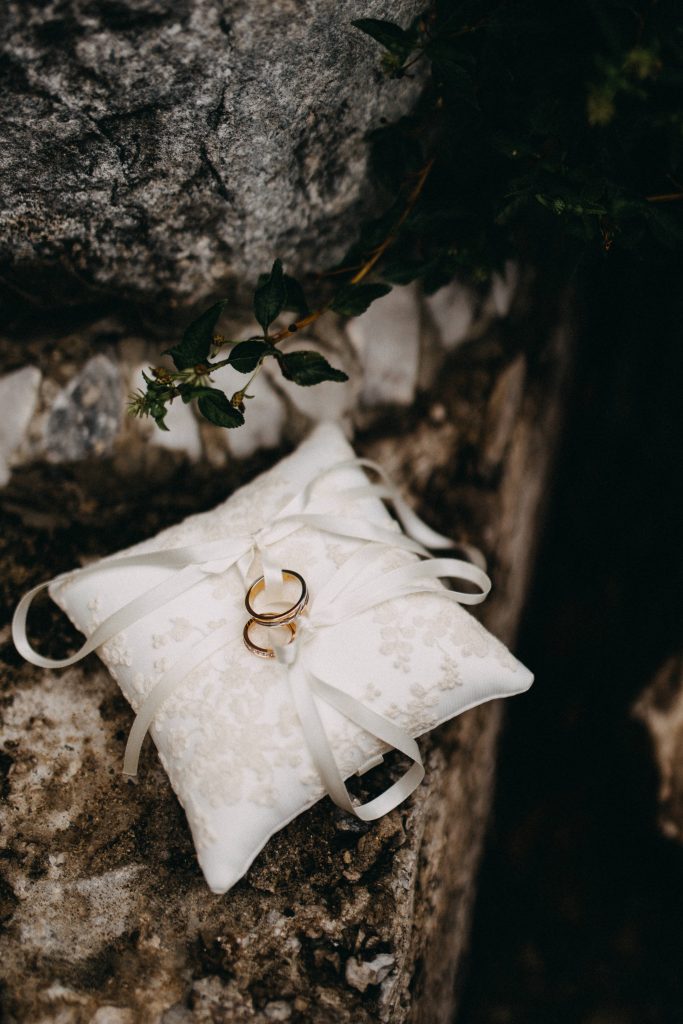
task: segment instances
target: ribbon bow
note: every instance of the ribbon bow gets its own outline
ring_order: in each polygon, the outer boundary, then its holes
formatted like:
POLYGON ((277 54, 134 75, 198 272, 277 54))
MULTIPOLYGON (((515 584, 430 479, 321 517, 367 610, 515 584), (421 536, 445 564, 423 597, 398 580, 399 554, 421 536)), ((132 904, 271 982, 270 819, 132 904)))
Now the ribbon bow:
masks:
POLYGON ((479 567, 459 560, 433 559, 404 566, 367 582, 366 571, 381 554, 381 549, 370 552, 364 547, 349 559, 322 590, 302 617, 293 644, 275 646, 276 657, 287 671, 289 687, 308 748, 327 792, 338 806, 364 821, 376 820, 405 800, 420 785, 425 773, 419 747, 413 738, 393 722, 360 702, 347 693, 319 678, 308 666, 306 654, 309 639, 321 630, 345 621, 397 597, 426 592, 435 593, 458 603, 477 604, 484 600, 490 588, 490 580, 479 567), (326 703, 371 735, 406 755, 414 763, 401 777, 378 796, 364 804, 355 803, 346 786, 327 737, 316 703, 316 698, 326 703), (480 587, 480 593, 449 591, 433 586, 437 578, 462 578, 480 587))
MULTIPOLYGON (((250 535, 226 538, 201 544, 105 559, 93 566, 79 570, 79 576, 125 566, 158 566, 175 570, 167 579, 126 604, 100 624, 75 654, 60 660, 43 657, 30 646, 26 631, 27 613, 36 595, 52 584, 72 577, 68 572, 31 589, 20 601, 13 617, 12 632, 15 645, 24 658, 39 667, 60 668, 73 665, 123 630, 190 589, 208 574, 223 573, 236 564, 245 579, 256 554, 260 556, 267 589, 282 582, 282 574, 267 548, 303 526, 367 542, 329 579, 302 618, 293 644, 274 647, 278 663, 286 670, 291 693, 309 750, 328 793, 339 806, 367 821, 381 816, 403 801, 423 779, 424 769, 417 744, 407 733, 345 692, 318 678, 307 666, 308 642, 316 633, 396 597, 428 591, 463 604, 480 604, 492 587, 481 556, 475 549, 465 548, 473 561, 430 558, 427 548, 454 548, 454 542, 432 530, 409 508, 379 465, 363 458, 339 462, 320 473, 263 528, 250 535), (410 757, 414 765, 379 797, 359 806, 352 801, 330 747, 316 704, 318 697, 366 731, 410 757), (316 483, 330 474, 357 465, 377 471, 383 486, 368 483, 339 491, 337 496, 353 499, 377 497, 390 501, 407 534, 364 520, 311 511, 316 483), (425 558, 368 581, 366 570, 387 546, 408 550, 425 558), (434 586, 438 578, 462 578, 479 587, 480 593, 458 592, 434 586)), ((232 640, 218 629, 198 645, 187 650, 153 688, 141 706, 131 728, 124 758, 124 774, 135 777, 142 742, 159 708, 192 671, 232 640)))
MULTIPOLYGON (((415 740, 392 722, 343 691, 319 678, 309 667, 307 653, 310 640, 317 634, 397 597, 420 593, 432 593, 461 604, 477 604, 484 600, 490 589, 490 579, 478 566, 460 560, 431 558, 404 566, 367 581, 367 571, 383 552, 381 547, 365 545, 348 559, 314 598, 306 611, 297 621, 297 633, 293 643, 274 646, 277 660, 287 673, 290 690, 308 748, 327 792, 339 806, 367 822, 381 817, 400 803, 419 785, 424 775, 423 763, 415 740), (316 698, 323 701, 382 742, 401 751, 414 762, 402 777, 379 796, 363 805, 354 804, 335 759, 316 705, 316 698), (460 578, 479 587, 479 593, 448 590, 434 586, 439 578, 460 578)), ((233 639, 217 630, 188 651, 154 687, 141 706, 130 732, 124 759, 124 774, 135 777, 143 740, 158 710, 190 673, 233 639)))

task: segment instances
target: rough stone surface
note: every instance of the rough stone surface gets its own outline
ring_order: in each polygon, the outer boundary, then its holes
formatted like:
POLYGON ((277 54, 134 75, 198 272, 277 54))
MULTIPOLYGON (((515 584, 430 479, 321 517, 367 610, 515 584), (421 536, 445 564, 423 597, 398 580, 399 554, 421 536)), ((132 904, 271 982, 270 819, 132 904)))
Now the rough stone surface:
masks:
POLYGON ((108 356, 100 354, 88 360, 82 369, 57 397, 52 406, 45 425, 45 449, 47 458, 53 462, 76 461, 90 455, 99 456, 110 450, 119 432, 124 395, 123 384, 117 364, 108 356))
MULTIPOLYGON (((501 709, 492 704, 465 714, 423 741, 427 780, 406 804, 372 826, 350 820, 326 799, 274 837, 238 886, 223 898, 209 894, 196 864, 185 819, 151 746, 145 748, 139 786, 126 785, 119 770, 131 712, 96 657, 65 673, 38 671, 23 663, 10 644, 9 617, 20 593, 46 577, 128 545, 195 511, 209 508, 292 446, 315 420, 332 415, 357 432, 358 451, 382 462, 436 528, 486 548, 497 590, 482 614, 488 627, 512 644, 525 596, 557 429, 570 337, 555 331, 556 309, 504 331, 494 318, 508 313, 515 283, 501 278, 488 298, 437 295, 429 312, 412 288, 398 293, 404 313, 377 350, 382 318, 359 347, 332 316, 317 323, 310 341, 351 373, 352 384, 301 391, 265 373, 258 379, 246 429, 227 433, 174 409, 171 438, 121 413, 139 370, 179 336, 191 305, 232 287, 239 296, 276 254, 293 270, 318 269, 341 255, 367 205, 365 132, 410 107, 420 79, 386 83, 377 72, 377 47, 348 25, 354 17, 389 15, 404 23, 424 5, 416 0, 301 0, 7 0, 0 39, 0 116, 7 127, 0 155, 0 275, 4 290, 50 307, 80 304, 80 324, 25 324, 0 341, 0 368, 34 384, 31 413, 16 418, 9 443, 13 472, 0 493, 0 696, 3 714, 0 825, 0 1016, 11 1024, 267 1024, 451 1024, 456 974, 467 940, 476 873, 491 796, 501 709), (396 329, 404 355, 403 378, 386 387, 396 329), (445 349, 479 336, 481 343, 445 357, 445 349), (169 308, 166 334, 149 309, 169 308), (385 403, 406 408, 387 417, 385 403)), ((57 656, 75 643, 74 633, 51 603, 39 605, 31 622, 47 653, 57 656)), ((361 794, 394 778, 401 762, 391 759, 356 783, 361 794)), ((243 336, 244 322, 230 324, 229 336, 243 336)))
POLYGON ((653 747, 654 756, 660 776, 659 798, 660 808, 660 827, 668 837, 683 843, 683 655, 679 654, 669 658, 662 666, 634 706, 634 715, 643 722, 649 732, 653 747))
POLYGON ((395 963, 395 957, 388 953, 378 953, 376 957, 366 960, 360 960, 355 957, 351 957, 346 961, 345 976, 349 985, 361 992, 365 992, 370 985, 379 985, 387 977, 395 963))
POLYGON ((3 280, 19 292, 53 304, 80 300, 99 291, 161 303, 189 303, 214 293, 234 276, 242 284, 254 279, 279 254, 292 270, 319 269, 340 257, 354 236, 360 209, 367 206, 365 135, 369 130, 409 109, 419 89, 419 78, 387 82, 378 71, 378 46, 351 26, 352 18, 387 15, 404 24, 423 6, 420 0, 351 0, 341 5, 332 0, 48 0, 39 4, 10 0, 2 6, 0 118, 5 127, 0 157, 0 269, 3 280))
MULTIPOLYGON (((18 467, 0 497, 4 525, 0 533, 0 684, 5 726, 0 761, 4 793, 0 871, 2 1015, 10 1024, 129 1024, 207 1024, 290 1020, 299 1024, 446 1024, 452 1019, 457 966, 466 945, 476 872, 490 802, 501 708, 493 703, 465 714, 423 742, 428 777, 407 803, 371 827, 349 819, 326 799, 272 839, 243 881, 224 897, 210 895, 199 872, 183 815, 151 746, 145 747, 139 786, 126 785, 120 773, 122 752, 132 713, 96 657, 67 672, 41 672, 23 663, 11 646, 8 618, 19 594, 46 576, 139 540, 191 511, 211 506, 282 453, 257 454, 241 465, 228 459, 219 473, 206 458, 194 466, 178 453, 117 442, 110 456, 57 465, 39 462, 18 467)), ((513 642, 531 571, 543 495, 556 438, 570 338, 546 320, 521 325, 529 355, 512 344, 513 332, 491 331, 481 343, 453 353, 426 402, 379 421, 356 441, 359 452, 382 462, 434 527, 485 548, 496 588, 483 608, 483 621, 505 641, 513 642)), ((33 630, 54 657, 74 642, 73 632, 54 606, 46 602, 36 610, 33 630)), ((57 346, 43 355, 53 379, 68 380, 80 351, 74 341, 67 365, 57 346)), ((391 759, 358 782, 359 792, 387 783, 400 764, 391 759)), ((90 357, 112 340, 95 332, 86 345, 90 357)), ((126 358, 133 367, 140 362, 138 341, 128 340, 126 358)))
MULTIPOLYGON (((490 295, 483 300, 454 283, 426 300, 415 287, 399 288, 370 308, 366 315, 345 322, 329 313, 300 336, 282 344, 284 349, 315 348, 350 375, 344 386, 332 382, 305 389, 285 380, 271 362, 249 389, 255 399, 247 404, 246 424, 238 430, 215 428, 177 400, 169 409, 167 433, 156 428, 152 421, 134 420, 124 414, 127 394, 143 386, 142 370, 169 360, 160 353, 178 339, 188 317, 180 316, 167 332, 144 339, 132 331, 124 316, 111 316, 85 324, 76 332, 56 336, 49 325, 38 324, 30 335, 0 336, 0 366, 11 371, 0 379, 0 391, 12 404, 12 413, 0 427, 0 481, 7 483, 11 467, 46 459, 56 462, 75 462, 99 457, 103 451, 121 451, 132 466, 150 462, 161 452, 220 468, 232 459, 246 459, 260 450, 299 440, 318 421, 331 418, 343 424, 350 436, 354 429, 368 429, 386 415, 387 407, 405 407, 431 390, 451 346, 480 338, 499 321, 490 295)), ((518 405, 506 398, 509 379, 519 391, 524 381, 518 370, 506 370, 496 387, 507 414, 487 440, 490 462, 496 464, 518 405)), ((255 327, 238 306, 236 318, 226 315, 220 325, 231 338, 248 337, 255 327)), ((216 372, 213 382, 229 394, 243 386, 246 378, 228 366, 216 372)))
POLYGON ((520 275, 518 265, 512 261, 507 261, 502 274, 496 272, 492 276, 491 289, 486 302, 495 316, 504 317, 509 313, 519 282, 520 275))

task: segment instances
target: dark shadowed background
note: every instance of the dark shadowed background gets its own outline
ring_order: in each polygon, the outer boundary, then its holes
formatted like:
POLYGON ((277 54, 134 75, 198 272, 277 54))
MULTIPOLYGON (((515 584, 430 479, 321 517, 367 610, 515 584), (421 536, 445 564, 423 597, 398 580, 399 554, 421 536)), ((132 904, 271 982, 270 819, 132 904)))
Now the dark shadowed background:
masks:
POLYGON ((579 297, 579 348, 574 387, 537 574, 520 641, 520 657, 536 671, 535 687, 507 708, 492 831, 481 877, 466 987, 458 1024, 672 1024, 683 1019, 683 849, 657 828, 657 775, 646 729, 632 717, 632 706, 667 656, 681 649, 681 472, 683 449, 681 386, 683 374, 681 266, 626 265, 616 260, 598 269, 579 297))

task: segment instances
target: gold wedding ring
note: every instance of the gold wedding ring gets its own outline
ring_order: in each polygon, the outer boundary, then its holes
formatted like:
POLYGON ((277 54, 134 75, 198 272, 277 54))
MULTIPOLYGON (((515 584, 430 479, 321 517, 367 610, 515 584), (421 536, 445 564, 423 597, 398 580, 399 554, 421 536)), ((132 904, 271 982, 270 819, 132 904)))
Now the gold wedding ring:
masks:
POLYGON ((264 576, 259 577, 250 587, 246 596, 245 605, 250 617, 258 623, 265 626, 289 625, 304 611, 309 599, 308 589, 304 578, 294 570, 281 569, 283 578, 297 580, 302 588, 298 599, 291 607, 280 612, 257 611, 252 604, 253 599, 265 590, 265 580, 264 576))
MULTIPOLYGON (((251 639, 249 632, 252 625, 256 624, 265 625, 252 616, 247 622, 244 628, 243 633, 244 642, 249 651, 255 655, 262 658, 273 659, 275 655, 274 649, 260 646, 254 643, 251 639)), ((272 621, 266 624, 268 628, 273 628, 273 625, 281 626, 289 630, 290 634, 290 638, 287 642, 287 646, 292 643, 296 635, 297 630, 296 623, 291 622, 273 624, 272 621)))

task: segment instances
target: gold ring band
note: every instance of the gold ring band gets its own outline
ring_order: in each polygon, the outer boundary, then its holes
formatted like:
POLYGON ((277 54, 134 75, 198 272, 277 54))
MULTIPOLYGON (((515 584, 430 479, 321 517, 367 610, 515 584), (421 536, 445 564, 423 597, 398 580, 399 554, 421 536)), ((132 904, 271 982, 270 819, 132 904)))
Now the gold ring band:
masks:
POLYGON ((303 577, 295 570, 282 569, 282 574, 284 578, 296 579, 301 584, 301 593, 297 601, 289 608, 281 612, 259 612, 252 606, 252 599, 265 590, 265 580, 264 576, 259 577, 250 587, 245 598, 245 606, 252 619, 262 625, 268 626, 287 625, 297 618, 306 607, 309 597, 307 585, 303 577))
MULTIPOLYGON (((272 659, 275 657, 274 649, 262 647, 254 643, 251 639, 249 633, 250 628, 254 623, 264 625, 252 616, 247 622, 243 631, 243 636, 244 642, 249 651, 259 657, 263 658, 272 659)), ((295 622, 289 622, 278 625, 282 625, 290 631, 290 638, 287 642, 287 646, 292 643, 296 635, 297 628, 295 622)), ((272 622, 267 625, 272 628, 272 622)))

